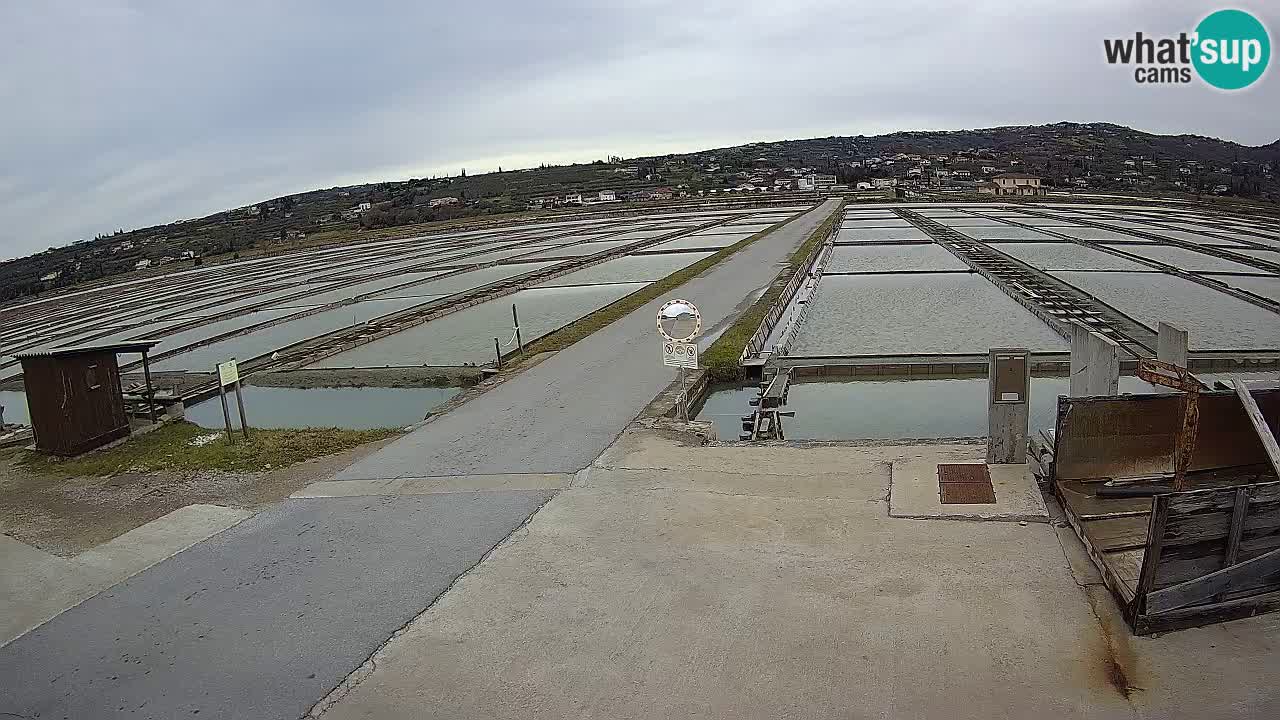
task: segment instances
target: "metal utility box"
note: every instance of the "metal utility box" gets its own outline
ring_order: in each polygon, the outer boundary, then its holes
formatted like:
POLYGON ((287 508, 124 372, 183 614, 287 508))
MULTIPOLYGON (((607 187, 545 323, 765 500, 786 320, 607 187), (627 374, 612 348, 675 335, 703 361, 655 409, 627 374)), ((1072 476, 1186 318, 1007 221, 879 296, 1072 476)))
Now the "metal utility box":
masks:
POLYGON ((1026 459, 1029 416, 1030 354, 1026 348, 992 348, 989 355, 989 399, 988 414, 989 424, 987 462, 994 464, 1023 463, 1026 459))
POLYGON ((65 457, 77 455, 130 435, 130 427, 123 398, 117 352, 141 352, 145 354, 155 343, 147 342, 37 350, 17 355, 22 364, 25 389, 36 449, 65 457))

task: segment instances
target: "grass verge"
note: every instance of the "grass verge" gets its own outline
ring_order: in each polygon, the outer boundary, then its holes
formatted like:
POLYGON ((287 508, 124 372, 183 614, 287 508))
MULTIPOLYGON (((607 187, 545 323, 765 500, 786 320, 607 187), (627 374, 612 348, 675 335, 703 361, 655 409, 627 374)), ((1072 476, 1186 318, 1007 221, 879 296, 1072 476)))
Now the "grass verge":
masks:
POLYGON ((398 429, 353 430, 325 428, 289 430, 277 429, 251 429, 251 438, 247 441, 237 433, 235 445, 228 445, 222 432, 216 439, 197 445, 192 442, 215 432, 181 420, 134 438, 118 446, 70 460, 57 460, 38 453, 28 453, 20 462, 26 469, 43 474, 65 476, 105 476, 127 471, 147 472, 165 470, 193 471, 212 470, 248 472, 275 469, 306 460, 340 452, 365 443, 389 437, 398 433, 398 429))
POLYGON ((525 346, 525 355, 532 355, 564 349, 656 299, 663 296, 745 248, 759 239, 804 215, 808 211, 797 214, 720 250, 705 258, 608 305, 525 346))
POLYGON ((842 202, 833 214, 814 230, 811 234, 790 256, 787 264, 757 301, 732 324, 703 354, 701 360, 713 381, 731 381, 740 379, 741 371, 739 361, 746 344, 763 321, 773 303, 777 300, 795 273, 801 270, 810 256, 824 240, 835 224, 840 221, 845 202, 842 202))

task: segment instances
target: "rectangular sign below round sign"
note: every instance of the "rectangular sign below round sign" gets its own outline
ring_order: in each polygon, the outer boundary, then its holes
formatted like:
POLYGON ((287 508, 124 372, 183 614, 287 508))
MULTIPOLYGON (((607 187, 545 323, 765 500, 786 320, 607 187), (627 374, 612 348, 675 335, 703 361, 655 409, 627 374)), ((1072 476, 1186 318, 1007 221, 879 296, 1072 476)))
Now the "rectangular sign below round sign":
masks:
POLYGON ((698 369, 698 349, 696 343, 673 341, 663 341, 663 365, 668 366, 698 369))
POLYGON ((237 361, 233 359, 228 361, 217 364, 217 369, 221 385, 225 387, 236 383, 239 379, 237 361))

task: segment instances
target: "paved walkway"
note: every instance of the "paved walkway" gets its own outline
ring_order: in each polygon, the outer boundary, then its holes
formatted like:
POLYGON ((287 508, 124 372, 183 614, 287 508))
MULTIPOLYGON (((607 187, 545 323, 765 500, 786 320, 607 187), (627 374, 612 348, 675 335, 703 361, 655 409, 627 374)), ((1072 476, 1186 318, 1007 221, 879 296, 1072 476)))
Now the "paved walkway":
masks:
MULTIPOLYGON (((498 391, 489 391, 344 470, 339 479, 372 479, 483 474, 576 472, 591 463, 641 410, 675 378, 675 369, 663 367, 654 319, 665 297, 640 309, 505 383, 498 391)), ((705 274, 680 287, 677 294, 699 306, 706 331, 732 317, 769 284, 792 251, 834 211, 840 201, 833 199, 757 242, 705 274)))

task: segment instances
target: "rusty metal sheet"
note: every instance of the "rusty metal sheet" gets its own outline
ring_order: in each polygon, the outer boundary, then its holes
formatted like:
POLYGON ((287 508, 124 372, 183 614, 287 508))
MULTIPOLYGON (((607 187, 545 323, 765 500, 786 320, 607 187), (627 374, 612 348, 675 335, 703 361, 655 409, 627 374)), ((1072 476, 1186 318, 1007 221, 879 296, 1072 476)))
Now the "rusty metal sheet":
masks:
POLYGON ((951 463, 937 465, 940 483, 986 483, 991 484, 989 469, 985 464, 970 463, 966 464, 951 463))
POLYGON ((1138 377, 1154 385, 1180 390, 1190 393, 1197 393, 1208 388, 1187 369, 1175 364, 1151 358, 1141 358, 1138 363, 1136 373, 1138 377))
POLYGON ((976 482, 970 483, 958 482, 940 483, 941 504, 993 504, 996 500, 992 484, 988 480, 985 484, 976 482))
MULTIPOLYGON (((1055 440, 1054 471, 1056 480, 1092 480, 1106 478, 1126 478, 1175 473, 1177 439, 1188 419, 1182 393, 1101 398, 1060 398, 1055 440)), ((1188 446, 1186 472, 1261 464, 1268 460, 1235 392, 1207 391, 1198 394, 1198 422, 1193 444, 1188 446)), ((1253 395, 1273 432, 1280 424, 1280 390, 1255 390, 1253 395)))
POLYGON ((984 464, 938 464, 938 471, 941 504, 991 504, 995 502, 994 490, 990 478, 989 468, 984 464))

